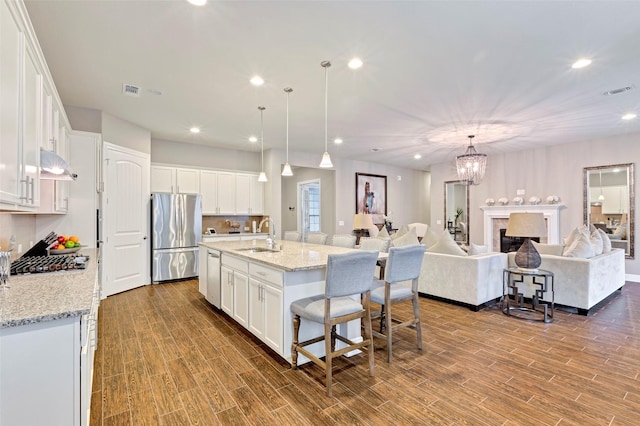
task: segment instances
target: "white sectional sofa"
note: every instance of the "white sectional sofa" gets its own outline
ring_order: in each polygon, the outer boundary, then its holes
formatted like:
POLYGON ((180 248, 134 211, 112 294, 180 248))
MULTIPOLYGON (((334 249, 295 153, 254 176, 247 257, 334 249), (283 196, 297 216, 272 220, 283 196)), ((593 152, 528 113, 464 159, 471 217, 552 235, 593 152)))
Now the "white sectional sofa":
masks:
POLYGON ((486 304, 497 300, 503 295, 503 271, 507 266, 507 253, 489 253, 470 256, 459 256, 448 254, 425 252, 421 273, 419 279, 419 293, 424 296, 456 303, 467 306, 476 311, 480 309, 486 304))
MULTIPOLYGON (((609 252, 586 259, 560 256, 545 254, 541 254, 542 262, 540 268, 554 272, 554 300, 556 305, 562 305, 577 308, 580 314, 587 315, 592 308, 616 291, 621 289, 625 283, 625 254, 623 249, 613 249, 609 252)), ((508 258, 509 266, 515 266, 514 259, 516 253, 509 253, 508 258)), ((544 297, 550 301, 549 292, 544 297)), ((525 297, 531 296, 525 293, 525 297)))

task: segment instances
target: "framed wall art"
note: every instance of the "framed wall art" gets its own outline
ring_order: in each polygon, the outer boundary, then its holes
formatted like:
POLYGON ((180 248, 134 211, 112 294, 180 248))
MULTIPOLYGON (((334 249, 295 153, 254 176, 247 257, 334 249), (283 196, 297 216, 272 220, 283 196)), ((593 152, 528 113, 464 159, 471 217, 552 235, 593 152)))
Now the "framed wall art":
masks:
POLYGON ((356 173, 356 213, 367 214, 371 214, 374 223, 379 224, 384 223, 384 217, 387 212, 387 199, 386 195, 387 189, 387 177, 382 175, 377 175, 362 173, 356 173))

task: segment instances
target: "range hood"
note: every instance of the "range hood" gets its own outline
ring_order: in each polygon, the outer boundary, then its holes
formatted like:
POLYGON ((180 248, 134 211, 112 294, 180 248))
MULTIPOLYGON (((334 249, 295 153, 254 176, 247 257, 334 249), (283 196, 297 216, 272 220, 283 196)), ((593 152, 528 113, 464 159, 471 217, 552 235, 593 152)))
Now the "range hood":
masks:
POLYGON ((69 167, 65 160, 55 153, 51 151, 41 150, 40 153, 40 179, 57 180, 76 180, 77 175, 69 171, 69 167))

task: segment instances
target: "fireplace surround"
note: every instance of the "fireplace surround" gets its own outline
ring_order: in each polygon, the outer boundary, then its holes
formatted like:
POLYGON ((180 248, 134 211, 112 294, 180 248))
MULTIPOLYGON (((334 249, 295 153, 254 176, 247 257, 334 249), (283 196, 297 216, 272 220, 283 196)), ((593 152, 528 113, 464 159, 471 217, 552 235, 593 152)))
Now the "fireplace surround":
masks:
POLYGON ((560 244, 561 239, 560 234, 560 221, 559 212, 565 206, 561 204, 555 204, 551 205, 532 205, 481 206, 483 218, 484 245, 487 245, 489 252, 500 250, 500 229, 505 228, 511 212, 540 212, 544 215, 547 226, 547 236, 541 238, 540 242, 551 244, 560 244))

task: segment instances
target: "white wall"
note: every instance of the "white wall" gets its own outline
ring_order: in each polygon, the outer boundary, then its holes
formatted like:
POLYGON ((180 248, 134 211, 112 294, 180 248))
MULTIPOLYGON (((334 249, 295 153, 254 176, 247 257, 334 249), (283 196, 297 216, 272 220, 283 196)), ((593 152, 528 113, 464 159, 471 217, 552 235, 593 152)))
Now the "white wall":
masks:
POLYGON ((202 145, 183 143, 158 139, 152 139, 151 144, 151 163, 160 163, 186 165, 193 167, 220 169, 242 171, 250 171, 258 173, 260 170, 260 153, 217 148, 202 145))
POLYGON ((331 169, 307 168, 294 168, 294 176, 288 177, 281 177, 281 182, 282 186, 281 190, 282 204, 281 208, 282 222, 282 231, 297 229, 297 217, 298 213, 297 204, 297 183, 316 179, 320 179, 321 197, 321 231, 330 235, 335 234, 335 224, 334 220, 335 204, 335 171, 331 169), (289 210, 289 206, 295 206, 296 210, 289 210))
MULTIPOLYGON (((525 189, 525 203, 532 196, 538 196, 544 201, 548 195, 558 195, 565 207, 560 213, 561 236, 567 236, 572 228, 583 222, 583 168, 610 164, 635 163, 640 157, 640 132, 607 139, 596 139, 583 142, 553 146, 489 156, 487 164, 487 173, 481 184, 470 188, 470 241, 479 244, 483 244, 483 219, 481 207, 487 198, 507 197, 510 201, 515 197, 518 189, 525 189)), ((432 186, 431 221, 435 227, 437 220, 443 220, 444 181, 457 179, 453 157, 451 162, 432 165, 432 186)), ((626 274, 640 274, 640 252, 636 252, 636 260, 626 260, 626 274)))
POLYGON ((127 121, 103 112, 102 115, 102 141, 111 143, 132 149, 149 155, 151 151, 151 140, 150 131, 127 121))

